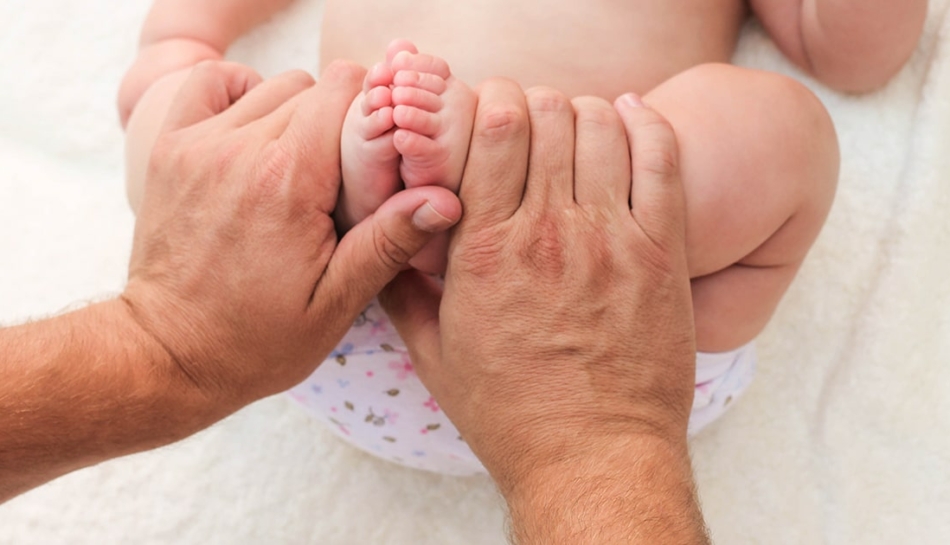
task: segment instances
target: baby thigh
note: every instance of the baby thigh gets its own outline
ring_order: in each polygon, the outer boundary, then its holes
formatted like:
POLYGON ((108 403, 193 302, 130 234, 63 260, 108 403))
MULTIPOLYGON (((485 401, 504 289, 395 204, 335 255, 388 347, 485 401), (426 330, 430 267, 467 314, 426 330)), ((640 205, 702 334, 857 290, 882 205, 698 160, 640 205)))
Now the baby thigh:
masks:
POLYGON ((839 163, 837 139, 829 115, 816 97, 800 83, 781 75, 727 65, 713 64, 698 66, 673 77, 643 98, 669 120, 676 132, 680 150, 680 163, 687 204, 687 252, 692 283, 698 351, 719 352, 733 349, 752 340, 764 328, 821 229, 834 197, 839 163))

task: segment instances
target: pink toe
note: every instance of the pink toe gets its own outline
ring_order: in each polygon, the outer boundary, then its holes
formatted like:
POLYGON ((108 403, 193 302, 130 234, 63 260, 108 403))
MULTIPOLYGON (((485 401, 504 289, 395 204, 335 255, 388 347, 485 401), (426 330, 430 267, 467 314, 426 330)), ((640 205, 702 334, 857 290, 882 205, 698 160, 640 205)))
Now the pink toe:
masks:
POLYGON ((440 95, 446 91, 447 85, 445 79, 430 73, 424 73, 411 70, 403 70, 396 73, 393 78, 393 85, 399 87, 412 87, 428 91, 435 94, 440 95))
POLYGON ((391 64, 396 56, 401 52, 405 51, 411 54, 419 53, 416 47, 411 41, 403 39, 395 39, 387 46, 386 59, 387 64, 391 64))
POLYGON ((401 156, 400 173, 406 187, 416 187, 428 185, 436 185, 445 186, 450 185, 450 181, 446 179, 446 164, 448 157, 448 150, 436 141, 430 138, 414 132, 398 129, 393 136, 393 146, 401 156))
POLYGON ((441 116, 411 106, 399 105, 393 108, 393 119, 395 124, 400 128, 415 132, 425 136, 433 136, 437 134, 441 127, 441 116))
POLYGON ((439 155, 442 150, 442 146, 432 139, 409 130, 398 129, 394 135, 393 142, 396 149, 400 154, 412 160, 416 160, 439 155))
POLYGON ((360 137, 365 140, 372 140, 384 134, 394 127, 393 114, 393 108, 388 106, 379 109, 361 120, 357 127, 357 131, 360 137))
POLYGON ((443 106, 443 102, 440 96, 427 91, 411 87, 396 87, 392 90, 391 97, 391 101, 394 106, 402 105, 415 107, 428 112, 435 113, 439 112, 443 106))
POLYGON ((368 116, 374 111, 384 107, 392 105, 392 91, 387 87, 375 87, 365 94, 361 103, 361 111, 364 116, 368 116))
POLYGON ((400 153, 402 159, 400 163, 399 172, 406 188, 414 188, 433 185, 443 187, 457 192, 459 180, 452 180, 448 178, 447 166, 448 154, 446 149, 434 141, 414 133, 406 132, 404 136, 394 138, 394 146, 400 153), (398 139, 399 145, 395 144, 398 139))
POLYGON ((451 72, 447 63, 444 59, 430 55, 422 54, 413 54, 406 52, 399 52, 393 59, 391 63, 391 67, 394 73, 403 70, 410 70, 425 73, 432 74, 447 80, 451 76, 451 72))
POLYGON ((368 92, 373 88, 383 86, 387 87, 393 84, 394 73, 387 63, 376 63, 369 71, 364 79, 363 88, 363 92, 368 92))

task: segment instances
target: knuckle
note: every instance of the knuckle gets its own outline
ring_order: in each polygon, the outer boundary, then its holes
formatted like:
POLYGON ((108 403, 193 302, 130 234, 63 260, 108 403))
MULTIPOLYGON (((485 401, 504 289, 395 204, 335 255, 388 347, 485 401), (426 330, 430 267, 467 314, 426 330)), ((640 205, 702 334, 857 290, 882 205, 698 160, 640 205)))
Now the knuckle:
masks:
POLYGON ((188 147, 181 144, 179 135, 166 133, 161 135, 157 138, 150 154, 147 166, 147 179, 159 176, 164 172, 189 172, 187 156, 187 151, 188 147))
POLYGON ((452 257, 453 266, 460 270, 479 278, 490 277, 497 273, 500 269, 502 251, 505 246, 503 236, 499 236, 496 230, 490 229, 471 233, 470 235, 460 239, 456 253, 452 257))
POLYGON ((261 150, 260 155, 256 180, 258 186, 269 189, 281 187, 291 178, 295 168, 295 157, 277 142, 271 142, 261 150))
POLYGON ((650 233, 644 233, 643 237, 636 240, 630 249, 630 255, 635 256, 641 270, 654 277, 666 279, 677 278, 681 273, 685 279, 688 275, 685 260, 685 243, 682 237, 676 236, 677 231, 674 227, 673 222, 660 220, 660 224, 650 233))
POLYGON ((642 174, 646 174, 666 178, 672 178, 678 171, 678 157, 675 147, 657 144, 637 151, 634 160, 636 171, 642 174))
POLYGON ((540 113, 561 113, 570 110, 573 114, 573 108, 567 97, 561 92, 551 88, 545 87, 536 87, 526 91, 526 98, 529 111, 540 113))
POLYGON ((296 86, 305 87, 312 87, 316 82, 312 75, 305 71, 300 69, 289 70, 283 76, 296 86))
POLYGON ((666 177, 672 177, 677 174, 679 166, 679 155, 677 139, 672 125, 664 118, 654 111, 644 108, 633 128, 631 138, 635 172, 666 177))
POLYGON ((621 126, 619 115, 613 107, 603 99, 592 97, 578 97, 571 101, 575 109, 576 123, 578 127, 589 127, 597 129, 610 128, 620 128, 621 126))
POLYGON ((668 120, 657 112, 649 108, 643 108, 639 110, 641 115, 635 127, 635 129, 649 134, 652 138, 664 140, 664 141, 671 140, 675 142, 675 133, 672 125, 668 120))
POLYGON ((528 269, 548 276, 559 277, 566 271, 565 241, 560 224, 556 218, 548 214, 542 214, 531 226, 531 231, 528 238, 528 242, 520 250, 520 260, 528 269))
POLYGON ((379 260, 387 269, 398 269, 408 263, 414 253, 409 251, 406 247, 388 233, 378 224, 374 224, 373 242, 375 251, 379 260))
POLYGON ((511 140, 527 134, 529 130, 529 122, 526 113, 523 109, 507 104, 492 104, 479 109, 474 131, 476 137, 494 142, 511 140))

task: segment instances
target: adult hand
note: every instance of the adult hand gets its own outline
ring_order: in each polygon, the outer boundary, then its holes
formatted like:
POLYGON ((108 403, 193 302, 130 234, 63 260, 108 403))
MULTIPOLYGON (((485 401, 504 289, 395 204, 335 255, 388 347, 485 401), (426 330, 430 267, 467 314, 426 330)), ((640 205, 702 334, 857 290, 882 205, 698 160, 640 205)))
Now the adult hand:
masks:
POLYGON ((121 296, 48 319, 0 330, 0 414, 15 416, 0 419, 0 502, 66 473, 114 457, 164 445, 186 437, 260 397, 287 389, 312 371, 351 324, 359 311, 437 231, 448 229, 461 215, 458 199, 444 188, 420 188, 393 197, 338 242, 330 216, 340 183, 339 140, 344 112, 360 87, 363 70, 348 64, 331 64, 320 83, 297 71, 263 82, 252 70, 235 64, 212 62, 198 66, 183 85, 153 152, 135 235, 128 286, 121 296))
POLYGON ((339 142, 344 113, 360 88, 364 70, 345 62, 331 65, 318 83, 302 72, 291 72, 248 88, 255 78, 250 69, 233 64, 210 62, 198 66, 180 92, 152 154, 143 202, 136 226, 129 281, 122 297, 139 326, 166 351, 183 379, 226 412, 257 399, 291 387, 313 371, 369 301, 436 232, 448 229, 462 215, 458 199, 447 190, 430 187, 399 193, 339 241, 331 217, 340 185, 339 142))
POLYGON ((125 127, 134 109, 145 92, 157 81, 168 74, 194 66, 203 61, 223 59, 223 53, 204 42, 185 38, 175 38, 160 41, 142 46, 135 60, 123 78, 118 94, 117 103, 121 125, 125 127))
POLYGON ((414 272, 405 272, 383 293, 383 302, 409 347, 417 372, 495 480, 511 507, 515 534, 526 541, 551 542, 570 536, 578 544, 591 528, 601 537, 628 538, 616 525, 662 540, 652 527, 672 520, 662 507, 672 500, 684 508, 671 516, 701 541, 702 523, 694 503, 685 437, 694 384, 694 334, 685 251, 684 194, 678 178, 676 139, 670 126, 652 110, 622 97, 614 107, 598 99, 581 98, 569 101, 557 92, 538 88, 525 94, 513 84, 495 80, 482 86, 473 137, 460 195, 467 212, 453 234, 443 296, 433 284, 414 272), (658 498, 654 485, 666 495, 658 498))

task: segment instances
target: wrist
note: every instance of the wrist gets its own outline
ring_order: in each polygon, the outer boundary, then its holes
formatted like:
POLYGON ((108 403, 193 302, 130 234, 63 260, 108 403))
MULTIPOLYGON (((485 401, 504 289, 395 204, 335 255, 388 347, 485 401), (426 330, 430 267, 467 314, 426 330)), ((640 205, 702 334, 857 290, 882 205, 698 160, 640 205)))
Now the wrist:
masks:
POLYGON ((137 327, 119 300, 110 300, 41 321, 0 329, 0 348, 5 357, 0 363, 0 415, 0 437, 4 438, 0 452, 0 502, 66 473, 113 458, 166 445, 184 438, 214 422, 219 416, 208 401, 175 374, 164 351, 137 327))
POLYGON ((143 326, 133 308, 123 296, 102 304, 113 317, 112 322, 127 341, 128 361, 138 363, 141 370, 142 397, 145 402, 160 407, 167 407, 168 413, 164 417, 168 423, 164 442, 170 443, 185 438, 223 418, 235 410, 210 395, 187 374, 169 349, 153 334, 143 326))
POLYGON ((563 543, 648 542, 707 543, 705 528, 696 498, 686 440, 664 438, 656 435, 631 435, 590 441, 587 437, 577 453, 533 468, 505 481, 507 486, 501 490, 510 511, 512 540, 519 545, 538 543, 563 543))
MULTIPOLYGON (((208 309, 170 295, 175 289, 168 286, 157 286, 133 276, 119 299, 130 322, 141 337, 141 346, 149 352, 169 384, 174 385, 196 416, 197 422, 210 424, 260 399, 290 388, 292 384, 280 389, 270 382, 265 358, 234 338, 228 324, 221 324, 208 309)), ((252 347, 256 346, 256 341, 251 341, 252 347)))

